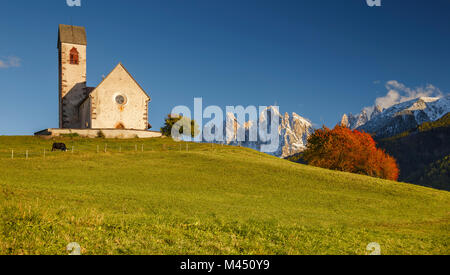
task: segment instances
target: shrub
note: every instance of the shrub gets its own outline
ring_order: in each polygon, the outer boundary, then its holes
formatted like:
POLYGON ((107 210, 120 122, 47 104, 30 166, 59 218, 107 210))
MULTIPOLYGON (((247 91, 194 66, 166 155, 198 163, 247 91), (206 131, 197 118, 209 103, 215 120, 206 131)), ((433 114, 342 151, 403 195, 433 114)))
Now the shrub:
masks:
POLYGON ((395 159, 376 147, 376 143, 370 135, 366 133, 357 131, 353 131, 343 126, 337 126, 332 130, 325 127, 316 131, 308 140, 307 148, 303 155, 303 159, 309 164, 315 166, 329 169, 361 174, 392 180, 398 180, 399 170, 395 159))
POLYGON ((104 133, 103 134, 103 130, 102 132, 101 130, 97 132, 97 138, 105 138, 106 137, 104 133))

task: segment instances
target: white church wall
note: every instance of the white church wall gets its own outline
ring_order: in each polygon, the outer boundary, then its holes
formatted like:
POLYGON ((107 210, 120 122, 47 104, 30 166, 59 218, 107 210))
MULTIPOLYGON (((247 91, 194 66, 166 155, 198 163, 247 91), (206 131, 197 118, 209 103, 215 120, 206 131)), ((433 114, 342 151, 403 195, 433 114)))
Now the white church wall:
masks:
POLYGON ((98 87, 92 93, 93 100, 92 105, 92 123, 91 128, 115 129, 120 128, 140 130, 147 130, 148 126, 147 109, 148 111, 148 98, 146 95, 121 65, 118 65, 98 87), (117 102, 118 95, 123 97, 123 104, 117 102))

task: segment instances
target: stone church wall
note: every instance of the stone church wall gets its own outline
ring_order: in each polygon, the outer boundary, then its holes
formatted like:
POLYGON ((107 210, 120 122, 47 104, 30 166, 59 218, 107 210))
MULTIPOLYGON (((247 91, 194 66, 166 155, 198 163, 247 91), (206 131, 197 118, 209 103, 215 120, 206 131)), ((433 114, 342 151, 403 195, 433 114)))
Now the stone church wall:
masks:
POLYGON ((81 128, 81 124, 79 118, 79 105, 85 100, 86 96, 86 46, 67 43, 61 43, 60 48, 60 73, 61 71, 60 80, 60 128, 81 128), (74 48, 76 48, 79 54, 79 64, 70 64, 70 51, 74 48))
POLYGON ((79 112, 80 117, 80 121, 81 129, 87 129, 91 128, 91 97, 88 97, 83 103, 80 107, 79 112))

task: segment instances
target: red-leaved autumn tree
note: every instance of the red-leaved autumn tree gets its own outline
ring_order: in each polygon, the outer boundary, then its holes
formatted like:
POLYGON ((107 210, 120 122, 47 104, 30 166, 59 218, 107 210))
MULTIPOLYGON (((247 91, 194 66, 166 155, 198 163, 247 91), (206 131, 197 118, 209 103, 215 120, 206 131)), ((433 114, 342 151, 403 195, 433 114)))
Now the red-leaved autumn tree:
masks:
POLYGON ((355 130, 353 131, 346 127, 337 125, 333 130, 324 127, 316 131, 309 137, 307 148, 303 155, 304 160, 311 165, 328 169, 336 170, 367 175, 375 177, 397 181, 399 174, 399 169, 395 159, 391 156, 385 153, 385 151, 377 148, 374 140, 369 134, 355 130))

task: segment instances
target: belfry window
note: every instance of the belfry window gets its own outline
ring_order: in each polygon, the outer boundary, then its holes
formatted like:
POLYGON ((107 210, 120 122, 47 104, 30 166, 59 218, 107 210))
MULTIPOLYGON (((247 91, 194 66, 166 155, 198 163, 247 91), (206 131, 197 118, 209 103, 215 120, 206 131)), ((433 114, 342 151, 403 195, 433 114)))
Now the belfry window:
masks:
POLYGON ((79 54, 76 48, 75 47, 71 49, 70 54, 70 64, 77 65, 79 64, 79 54))

